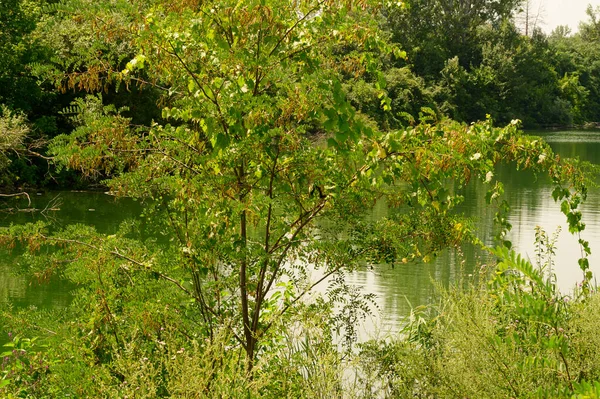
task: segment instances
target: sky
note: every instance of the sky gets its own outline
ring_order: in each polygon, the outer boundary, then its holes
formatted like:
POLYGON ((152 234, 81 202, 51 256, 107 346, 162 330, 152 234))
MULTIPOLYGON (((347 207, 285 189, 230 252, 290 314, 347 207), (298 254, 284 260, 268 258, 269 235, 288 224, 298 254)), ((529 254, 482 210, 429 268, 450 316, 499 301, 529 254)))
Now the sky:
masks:
POLYGON ((536 11, 541 3, 542 7, 542 17, 543 23, 541 27, 544 32, 549 33, 558 25, 568 25, 572 30, 572 32, 576 32, 580 21, 588 19, 585 11, 589 3, 594 7, 600 6, 600 0, 533 0, 533 7, 536 11))

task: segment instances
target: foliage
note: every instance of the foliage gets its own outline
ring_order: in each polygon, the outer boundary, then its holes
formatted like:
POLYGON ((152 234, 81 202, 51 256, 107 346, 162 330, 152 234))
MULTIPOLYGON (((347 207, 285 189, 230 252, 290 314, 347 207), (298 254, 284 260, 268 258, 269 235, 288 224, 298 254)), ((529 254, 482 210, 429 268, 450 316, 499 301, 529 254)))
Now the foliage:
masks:
POLYGON ((382 130, 395 129, 405 125, 413 124, 423 108, 428 107, 437 108, 431 90, 427 88, 423 80, 415 75, 408 67, 401 68, 389 68, 382 73, 383 84, 370 83, 358 78, 343 85, 349 101, 357 110, 374 119, 382 130), (385 111, 386 104, 389 108, 385 111))
MULTIPOLYGON (((186 373, 187 367, 200 367, 196 357, 221 358, 212 346, 228 348, 223 360, 228 366, 222 369, 224 381, 245 374, 244 348, 238 298, 239 271, 233 271, 235 252, 214 238, 201 253, 201 242, 212 237, 185 234, 193 245, 191 253, 179 244, 176 235, 166 242, 156 233, 169 234, 169 226, 179 220, 173 202, 156 198, 149 205, 150 225, 145 228, 138 222, 125 223, 117 234, 105 236, 83 226, 72 226, 51 235, 43 224, 13 227, 1 236, 5 246, 26 245, 25 260, 33 274, 42 276, 58 272, 81 287, 69 312, 62 317, 70 323, 44 318, 48 330, 58 331, 55 343, 66 347, 60 353, 78 353, 64 368, 52 366, 52 385, 57 391, 89 389, 79 384, 68 383, 85 375, 105 376, 97 385, 102 393, 142 386, 149 395, 166 395, 178 381, 177 372, 186 373), (184 365, 174 366, 167 360, 183 349, 184 353, 195 354, 184 365), (208 255, 225 260, 203 271, 198 257, 208 255), (152 359, 153 363, 140 369, 140 359, 152 359), (159 353, 167 347, 171 348, 164 357, 159 353)), ((303 235, 303 244, 287 261, 286 269, 275 282, 276 290, 264 298, 260 311, 260 335, 253 360, 254 373, 262 374, 260 364, 278 365, 277 370, 290 368, 281 389, 286 390, 305 385, 305 371, 299 372, 295 367, 326 373, 321 381, 335 391, 336 357, 333 352, 311 352, 320 348, 316 343, 303 345, 295 342, 294 318, 307 315, 301 297, 314 285, 304 276, 307 258, 317 265, 322 256, 338 276, 331 287, 332 305, 338 306, 353 295, 344 286, 343 271, 359 260, 396 262, 431 257, 438 249, 456 245, 469 237, 468 226, 449 211, 461 201, 445 188, 449 178, 464 185, 474 173, 491 182, 494 162, 513 159, 521 166, 548 169, 557 180, 570 176, 579 185, 577 174, 568 165, 556 164, 549 148, 540 141, 527 140, 519 134, 515 125, 502 129, 494 129, 489 122, 468 127, 447 122, 437 125, 420 125, 408 131, 385 134, 380 144, 368 152, 379 167, 366 175, 368 186, 362 186, 363 195, 349 190, 350 197, 325 214, 328 218, 303 235), (401 211, 386 219, 370 222, 360 221, 366 207, 355 203, 374 187, 379 189, 391 206, 399 206, 401 211), (322 355, 331 362, 326 370, 318 371, 322 355), (405 154, 411 161, 393 161, 396 154, 405 154), (280 346, 287 333, 291 346, 280 346), (412 175, 421 177, 408 184, 412 175), (282 359, 274 358, 280 349, 282 359), (438 154, 435 159, 425 154, 438 154), (340 226, 346 233, 340 236, 340 226)), ((338 314, 327 317, 352 336, 353 330, 344 326, 356 324, 361 298, 355 297, 338 314)), ((187 209, 187 222, 202 228, 198 215, 187 209)), ((327 308, 310 307, 322 322, 327 308)), ((556 197, 574 198, 569 190, 562 188, 556 197)), ((308 151, 331 151, 311 142, 308 151)), ((319 334, 315 341, 325 345, 331 339, 319 334)), ((260 276, 247 274, 249 284, 254 284, 260 276)), ((237 234, 223 229, 219 237, 237 234)), ((570 202, 569 213, 577 206, 570 202)), ((279 379, 268 390, 276 389, 279 379)))
MULTIPOLYGON (((343 368, 331 336, 332 329, 353 345, 357 323, 370 301, 346 283, 345 274, 362 263, 429 261, 441 250, 475 240, 468 223, 455 210, 463 198, 455 192, 477 178, 489 184, 488 202, 505 211, 501 183, 494 180, 494 165, 506 163, 548 174, 557 188, 554 193, 575 234, 584 230, 578 205, 585 196, 586 175, 575 162, 560 160, 542 140, 522 135, 507 106, 495 106, 491 114, 512 122, 504 128, 495 127, 491 116, 482 114, 497 88, 506 88, 504 100, 524 104, 552 93, 558 77, 544 62, 531 63, 544 87, 530 95, 518 79, 532 53, 539 60, 548 48, 543 38, 520 38, 509 25, 500 32, 501 42, 487 46, 480 39, 499 35, 496 27, 481 29, 481 24, 499 24, 509 14, 512 2, 481 2, 481 11, 453 7, 454 2, 435 2, 450 20, 447 38, 471 56, 447 60, 439 87, 427 88, 434 75, 420 77, 403 64, 404 55, 378 27, 373 17, 382 15, 380 5, 366 1, 290 0, 96 2, 79 0, 51 5, 35 32, 54 53, 50 62, 34 65, 38 77, 51 80, 61 91, 78 90, 95 93, 75 99, 62 113, 75 129, 55 137, 48 148, 59 168, 71 169, 95 181, 103 180, 113 194, 145 201, 144 218, 123 223, 115 234, 101 234, 86 225, 72 225, 59 229, 43 223, 0 228, 0 244, 22 252, 22 262, 31 274, 42 279, 57 273, 77 286, 73 303, 63 314, 46 317, 30 311, 3 323, 22 337, 34 331, 52 331, 47 338, 51 352, 34 354, 54 360, 37 387, 14 381, 3 389, 40 397, 81 396, 197 397, 207 395, 235 397, 302 396, 339 397, 343 368), (143 101, 159 104, 140 116, 136 109, 119 106, 143 90, 149 96, 143 101), (373 222, 365 216, 377 201, 387 201, 391 215, 373 222), (486 118, 469 126, 443 118, 439 109, 469 118, 486 118), (309 298, 319 283, 328 285, 323 298, 309 298), (468 23, 466 37, 457 37, 461 23, 468 23), (480 94, 481 102, 468 109, 466 103, 480 94)), ((550 304, 558 294, 526 263, 503 250, 497 250, 505 265, 520 272, 499 275, 494 282, 515 307, 512 313, 493 313, 504 305, 487 295, 481 303, 462 299, 447 304, 449 314, 463 317, 463 323, 420 324, 415 340, 435 352, 436 363, 425 360, 402 364, 404 375, 415 376, 422 366, 438 372, 446 357, 456 363, 456 373, 472 359, 451 356, 468 342, 457 333, 470 326, 466 311, 473 311, 484 335, 495 331, 491 321, 523 318, 524 303, 535 305, 544 317, 562 322, 564 308, 550 304), (525 284, 537 284, 544 295, 522 289, 525 284), (445 347, 443 337, 456 340, 445 347)), ((529 342, 519 367, 528 368, 530 357, 550 350, 552 365, 566 364, 561 346, 509 325, 500 361, 514 355, 520 339, 529 342)), ((583 382, 546 370, 535 370, 530 382, 503 378, 503 367, 495 367, 492 377, 511 382, 505 386, 489 386, 490 395, 519 394, 541 380, 583 382)), ((563 94, 573 101, 586 100, 573 77, 565 79, 563 94)), ((425 388, 444 393, 447 373, 439 381, 417 380, 425 388)), ((489 392, 476 380, 459 380, 464 392, 489 392)), ((584 294, 590 291, 587 257, 579 260, 585 279, 584 294)), ((502 211, 498 215, 501 242, 508 223, 502 211)), ((415 11, 387 7, 385 15, 415 11)), ((408 344, 402 343, 413 360, 419 357, 408 344)))
POLYGON ((24 65, 36 57, 39 50, 37 43, 28 36, 35 28, 36 21, 39 17, 39 3, 35 1, 12 0, 3 2, 0 7, 0 103, 15 108, 30 112, 29 103, 35 97, 40 95, 34 81, 28 78, 24 65))
MULTIPOLYGON (((21 115, 28 120, 27 140, 29 152, 22 151, 18 157, 12 152, 10 167, 2 172, 1 180, 4 186, 10 190, 28 185, 37 185, 46 180, 41 167, 46 162, 38 157, 43 150, 43 142, 45 137, 56 134, 59 126, 55 112, 57 99, 51 88, 36 79, 32 74, 30 65, 47 58, 48 54, 34 33, 41 14, 42 2, 37 0, 11 0, 0 3, 0 104, 6 116, 8 110, 16 115, 21 115)), ((4 160, 2 170, 7 166, 4 160)))
POLYGON ((43 353, 44 347, 37 344, 37 338, 30 339, 17 336, 13 337, 9 334, 10 342, 4 344, 3 352, 0 355, 2 358, 2 363, 0 371, 2 378, 0 381, 0 393, 4 387, 11 386, 19 387, 13 391, 15 396, 8 395, 10 397, 22 397, 25 395, 34 395, 40 392, 40 387, 46 373, 48 373, 49 363, 47 358, 43 353))
POLYGON ((480 49, 482 38, 477 31, 482 27, 490 25, 497 26, 510 17, 513 10, 520 2, 515 0, 503 0, 499 1, 479 0, 468 2, 459 2, 448 0, 410 0, 405 2, 405 7, 385 10, 385 28, 392 33, 392 40, 399 43, 407 49, 409 62, 414 68, 416 74, 425 78, 429 81, 436 79, 446 60, 457 56, 461 66, 467 68, 471 65, 478 65, 481 60, 480 49))
POLYGON ((582 32, 573 36, 568 36, 557 34, 550 37, 550 42, 555 50, 555 63, 558 74, 562 77, 560 87, 565 99, 570 101, 574 109, 574 116, 577 121, 595 121, 599 119, 598 107, 600 100, 598 86, 599 67, 598 58, 600 54, 598 43, 588 31, 593 31, 595 18, 592 10, 588 9, 590 21, 581 23, 582 32))
POLYGON ((165 295, 157 298, 153 290, 145 288, 135 293, 136 300, 129 304, 123 296, 118 299, 111 295, 117 291, 105 291, 101 293, 109 302, 101 306, 125 306, 114 315, 124 347, 114 351, 110 350, 116 339, 110 332, 102 328, 103 311, 95 306, 93 298, 99 288, 97 283, 89 289, 82 289, 74 303, 66 310, 44 315, 31 310, 16 312, 2 321, 7 331, 36 331, 44 336, 44 345, 39 345, 40 339, 33 340, 34 346, 26 339, 14 339, 6 347, 18 346, 26 349, 4 360, 3 370, 10 380, 0 388, 3 397, 23 397, 50 398, 60 396, 120 398, 130 396, 143 398, 172 397, 194 398, 231 397, 235 398, 310 397, 324 398, 339 397, 344 371, 336 346, 332 344, 330 329, 323 322, 323 317, 332 310, 324 303, 316 303, 298 308, 275 326, 278 335, 270 343, 270 348, 256 363, 253 378, 248 380, 243 358, 243 349, 234 343, 234 338, 224 329, 210 340, 205 337, 190 337, 181 334, 183 324, 189 327, 188 316, 170 306, 165 295), (21 362, 35 366, 22 373, 21 362), (144 300, 153 304, 141 310, 139 303, 144 300), (109 353, 113 356, 110 363, 100 357, 109 353), (134 316, 139 310, 141 318, 134 316))
POLYGON ((379 387, 390 397, 478 397, 482 398, 507 397, 522 398, 545 397, 597 397, 599 364, 589 357, 592 345, 598 345, 593 334, 584 337, 590 327, 597 324, 598 312, 598 294, 576 294, 572 297, 559 293, 551 270, 556 235, 552 238, 537 227, 536 240, 536 266, 505 248, 500 246, 492 252, 498 257, 498 264, 488 273, 483 269, 482 282, 465 288, 456 287, 441 291, 440 303, 432 314, 419 313, 406 327, 407 338, 387 343, 370 342, 362 347, 365 360, 371 369, 374 361, 379 367, 371 372, 383 371, 385 378, 379 387))
MULTIPOLYGON (((420 117, 422 107, 467 123, 482 119, 489 113, 498 124, 505 124, 516 118, 522 120, 525 128, 577 124, 600 120, 600 94, 597 79, 599 50, 595 37, 596 11, 591 8, 579 34, 570 36, 566 31, 547 37, 538 30, 532 30, 529 37, 520 36, 510 17, 519 12, 522 2, 510 0, 495 1, 483 0, 465 3, 443 0, 411 1, 400 4, 390 2, 370 9, 383 29, 372 35, 349 40, 341 35, 326 45, 332 55, 330 67, 341 73, 340 82, 351 104, 366 116, 364 123, 376 122, 383 130, 412 124, 420 117)), ((111 104, 135 125, 150 126, 153 120, 162 124, 161 109, 180 95, 169 81, 156 76, 169 74, 166 61, 162 72, 152 69, 161 62, 145 64, 145 41, 153 39, 160 28, 151 16, 183 12, 196 2, 166 5, 158 1, 117 2, 110 7, 100 1, 50 2, 38 0, 13 0, 0 6, 2 41, 0 67, 0 103, 26 115, 31 125, 31 140, 43 143, 43 139, 71 131, 74 127, 69 116, 59 112, 77 97, 103 90, 103 104, 111 104)), ((14 186, 49 184, 82 186, 82 179, 76 174, 48 170, 43 144, 36 152, 12 161, 10 174, 21 178, 14 186)), ((181 37, 174 40, 164 37, 155 43, 163 47, 151 56, 161 60, 173 49, 170 44, 185 46, 189 55, 190 43, 181 37)), ((362 0, 348 17, 346 28, 353 26, 360 32, 373 31, 372 23, 358 17, 357 9, 364 6, 362 0)), ((180 89, 190 89, 185 82, 179 82, 180 89)), ((231 33, 242 35, 248 30, 231 33)), ((102 178, 107 170, 95 177, 102 178)))
POLYGON ((589 18, 589 21, 582 21, 579 26, 581 38, 585 41, 590 42, 597 42, 600 37, 600 22, 598 19, 598 14, 600 13, 600 9, 597 8, 599 7, 593 8, 591 4, 586 8, 586 13, 589 18))
POLYGON ((566 126, 599 120, 596 114, 598 97, 595 80, 598 55, 597 41, 592 38, 596 19, 593 8, 588 10, 589 22, 582 23, 582 33, 574 36, 559 30, 551 39, 538 29, 531 29, 523 36, 509 16, 521 13, 520 2, 526 10, 531 6, 528 2, 481 1, 476 7, 471 3, 437 1, 409 1, 403 9, 384 10, 382 27, 390 33, 392 41, 407 49, 407 60, 397 59, 396 64, 409 66, 416 76, 425 79, 427 91, 433 93, 438 110, 458 120, 470 122, 483 119, 487 113, 500 123, 507 123, 516 118, 521 119, 526 128, 545 126, 566 126), (474 7, 462 9, 461 4, 474 7))
POLYGON ((5 106, 3 106, 0 122, 0 153, 3 158, 0 164, 4 169, 8 165, 9 161, 6 155, 11 152, 17 152, 24 149, 24 142, 29 130, 26 119, 22 114, 15 113, 11 111, 5 106))
POLYGON ((11 187, 14 180, 18 180, 18 176, 12 176, 8 170, 8 168, 11 163, 11 158, 14 158, 24 151, 26 147, 25 143, 30 129, 26 117, 22 114, 11 111, 8 107, 2 105, 0 117, 0 179, 5 187, 11 187))
POLYGON ((489 38, 481 47, 481 62, 466 69, 459 64, 459 60, 455 58, 448 61, 440 74, 438 101, 444 104, 443 109, 455 118, 461 120, 475 120, 483 118, 487 112, 497 120, 506 123, 513 119, 518 118, 523 120, 524 126, 531 127, 541 123, 549 125, 568 125, 572 123, 575 116, 574 106, 581 104, 577 82, 573 80, 574 90, 566 89, 565 84, 560 82, 552 66, 547 59, 547 55, 550 51, 548 43, 540 32, 536 31, 531 38, 520 35, 512 24, 504 24, 501 29, 480 29, 480 36, 489 38))

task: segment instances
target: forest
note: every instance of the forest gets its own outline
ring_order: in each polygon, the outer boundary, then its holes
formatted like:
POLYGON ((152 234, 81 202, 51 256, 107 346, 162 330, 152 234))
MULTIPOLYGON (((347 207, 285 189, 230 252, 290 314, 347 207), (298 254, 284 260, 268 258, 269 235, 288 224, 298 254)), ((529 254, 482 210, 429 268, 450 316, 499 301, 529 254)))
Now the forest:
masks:
POLYGON ((586 228, 580 208, 597 179, 597 166, 558 156, 545 141, 525 134, 522 129, 570 127, 593 128, 600 124, 600 9, 589 6, 576 34, 563 25, 546 35, 530 18, 528 1, 516 0, 337 0, 66 0, 8 0, 0 2, 0 213, 11 213, 11 200, 25 200, 39 190, 97 190, 144 204, 141 217, 125 220, 114 234, 105 234, 86 224, 57 225, 43 218, 31 223, 0 223, 0 247, 15 258, 13 271, 40 283, 59 277, 74 286, 68 306, 52 310, 6 304, 0 312, 0 396, 8 398, 435 398, 600 398, 600 301, 590 267, 591 244, 581 234, 586 228), (359 267, 382 268, 406 263, 418 268, 448 249, 457 249, 468 242, 489 254, 476 280, 439 287, 435 303, 415 310, 397 335, 384 339, 358 340, 356 325, 372 310, 370 298, 347 283, 346 275, 359 267), (553 199, 578 243, 579 285, 570 292, 560 292, 552 272, 555 250, 553 236, 536 229, 536 258, 530 260, 516 253, 508 236, 510 207, 495 168, 499 165, 528 170, 551 181, 553 199), (486 205, 496 213, 494 245, 483 242, 477 237, 476 224, 461 213, 462 190, 475 180, 486 186, 486 205), (383 218, 368 218, 371 208, 384 201, 390 212, 383 218))

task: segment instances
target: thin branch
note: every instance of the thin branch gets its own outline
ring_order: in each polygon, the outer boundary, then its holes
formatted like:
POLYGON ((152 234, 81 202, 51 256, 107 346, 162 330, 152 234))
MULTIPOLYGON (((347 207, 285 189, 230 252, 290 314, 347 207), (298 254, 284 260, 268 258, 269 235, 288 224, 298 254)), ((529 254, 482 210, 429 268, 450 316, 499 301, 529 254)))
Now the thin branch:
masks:
POLYGON ((229 26, 229 30, 225 28, 225 27, 222 21, 218 18, 218 14, 216 13, 208 14, 205 10, 201 8, 200 12, 213 21, 217 24, 217 25, 222 31, 226 39, 229 46, 229 48, 231 48, 234 42, 234 40, 233 35, 231 30, 231 26, 229 26))
POLYGON ((197 175, 201 173, 192 167, 188 165, 177 159, 171 155, 165 152, 166 151, 162 149, 158 149, 155 151, 163 155, 183 168, 190 171, 197 175))
POLYGON ((135 81, 141 84, 142 85, 148 85, 152 87, 156 88, 160 90, 166 91, 170 91, 172 89, 162 86, 161 86, 155 83, 147 81, 143 79, 130 76, 128 79, 135 81))
MULTIPOLYGON (((278 143, 277 148, 277 152, 273 161, 269 183, 268 194, 270 200, 265 231, 265 241, 264 246, 266 255, 269 253, 270 233, 273 208, 272 204, 273 196, 274 179, 276 174, 277 165, 280 152, 280 147, 278 143)), ((252 331, 256 332, 258 328, 259 317, 260 312, 257 310, 261 308, 266 292, 263 292, 263 287, 269 262, 269 257, 267 257, 263 263, 260 272, 256 292, 256 300, 255 311, 253 315, 252 326, 252 331)))
POLYGON ((34 151, 30 148, 29 147, 26 151, 28 154, 33 155, 37 157, 41 158, 45 160, 53 160, 56 158, 54 157, 49 157, 41 154, 35 151, 34 151))
POLYGON ((31 206, 31 199, 27 192, 21 192, 20 193, 8 194, 0 194, 0 197, 12 197, 23 196, 27 197, 28 201, 28 206, 31 206))
POLYGON ((39 236, 46 240, 79 245, 87 248, 92 249, 98 252, 107 252, 112 255, 118 258, 125 260, 146 270, 157 275, 161 278, 174 284, 183 291, 189 295, 192 296, 191 292, 180 284, 178 281, 162 273, 155 270, 149 268, 147 264, 145 264, 126 255, 120 253, 116 248, 112 251, 106 251, 96 246, 82 241, 70 239, 66 239, 53 237, 49 237, 42 234, 39 236))
POLYGON ((213 103, 217 110, 221 124, 224 130, 224 133, 228 133, 229 129, 224 117, 217 98, 217 93, 213 92, 213 98, 210 97, 206 91, 203 85, 201 85, 196 75, 179 55, 176 50, 173 44, 170 41, 169 44, 172 49, 171 55, 172 54, 176 57, 188 74, 194 81, 203 94, 209 101, 213 103))
MULTIPOLYGON (((309 222, 313 220, 324 207, 327 202, 327 197, 322 200, 321 204, 314 209, 311 215, 308 216, 301 224, 292 235, 287 243, 286 243, 284 248, 278 259, 274 270, 268 283, 263 292, 263 295, 266 295, 271 288, 273 284, 277 278, 279 271, 288 252, 292 245, 295 241, 296 236, 300 233, 309 222)), ((280 238, 284 237, 284 234, 280 238)))
POLYGON ((317 3, 317 5, 310 10, 294 23, 285 33, 278 41, 273 48, 269 53, 269 56, 273 55, 274 52, 278 49, 281 44, 287 37, 299 24, 303 22, 311 15, 320 8, 324 1, 322 1, 317 3))
POLYGON ((284 61, 293 57, 298 54, 318 45, 322 43, 325 43, 327 41, 325 39, 321 39, 316 41, 316 42, 312 44, 308 44, 296 50, 289 53, 268 65, 266 69, 269 70, 276 66, 281 64, 284 61))
POLYGON ((148 271, 157 275, 161 278, 174 284, 188 295, 192 296, 192 294, 189 290, 184 287, 176 280, 158 271, 151 269, 149 269, 148 265, 140 262, 125 255, 118 252, 117 248, 115 248, 114 251, 110 251, 110 255, 111 254, 117 257, 128 261, 129 262, 137 265, 143 267, 148 270, 148 271))
MULTIPOLYGON (((290 302, 279 312, 279 317, 283 316, 288 310, 291 307, 303 297, 312 290, 318 285, 322 282, 341 269, 342 265, 341 265, 328 272, 319 279, 314 283, 312 284, 290 302)), ((269 330, 273 323, 272 320, 265 328, 262 332, 264 334, 269 330)))
MULTIPOLYGON (((326 196, 316 205, 312 209, 301 214, 289 227, 292 228, 299 224, 300 224, 298 228, 292 235, 289 241, 292 241, 293 239, 299 232, 316 214, 319 210, 323 208, 329 196, 326 196)), ((269 254, 273 254, 273 253, 281 248, 285 244, 281 244, 281 241, 288 235, 289 231, 285 233, 282 233, 279 237, 275 242, 269 251, 269 254)))

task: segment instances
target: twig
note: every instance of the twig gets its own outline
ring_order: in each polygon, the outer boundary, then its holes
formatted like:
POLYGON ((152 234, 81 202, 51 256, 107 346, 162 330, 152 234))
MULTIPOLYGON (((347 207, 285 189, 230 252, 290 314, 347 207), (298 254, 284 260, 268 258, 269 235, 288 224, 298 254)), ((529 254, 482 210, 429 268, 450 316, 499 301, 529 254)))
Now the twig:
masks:
POLYGON ((28 200, 28 206, 31 206, 31 200, 29 195, 25 192, 19 192, 21 193, 7 194, 0 194, 0 197, 13 197, 22 196, 26 196, 28 200))
MULTIPOLYGON (((141 267, 149 272, 154 273, 161 278, 174 284, 183 291, 189 295, 192 296, 191 292, 182 285, 176 280, 158 271, 152 269, 146 264, 122 254, 116 250, 110 251, 105 251, 116 257, 120 258, 141 267)), ((42 234, 39 236, 46 240, 80 245, 99 252, 104 252, 101 248, 85 242, 77 240, 57 238, 53 237, 49 237, 42 234)))

